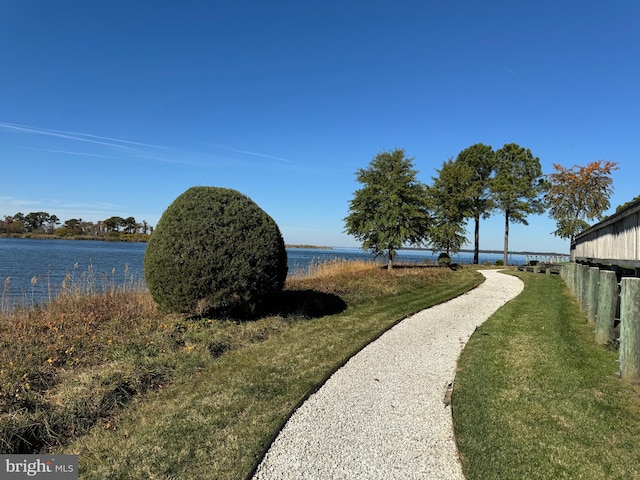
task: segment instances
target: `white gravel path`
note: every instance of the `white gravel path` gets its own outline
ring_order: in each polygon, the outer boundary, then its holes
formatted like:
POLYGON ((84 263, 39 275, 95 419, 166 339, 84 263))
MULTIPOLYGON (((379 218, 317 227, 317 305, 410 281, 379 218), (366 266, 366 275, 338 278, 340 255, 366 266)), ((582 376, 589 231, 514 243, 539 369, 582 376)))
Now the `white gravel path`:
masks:
POLYGON ((448 302, 432 307, 402 321, 352 358, 295 412, 274 441, 253 478, 260 480, 285 479, 464 479, 453 434, 451 410, 444 400, 453 381, 458 357, 473 331, 499 308, 522 291, 523 283, 515 277, 494 271, 482 270, 486 280, 481 286, 448 302))

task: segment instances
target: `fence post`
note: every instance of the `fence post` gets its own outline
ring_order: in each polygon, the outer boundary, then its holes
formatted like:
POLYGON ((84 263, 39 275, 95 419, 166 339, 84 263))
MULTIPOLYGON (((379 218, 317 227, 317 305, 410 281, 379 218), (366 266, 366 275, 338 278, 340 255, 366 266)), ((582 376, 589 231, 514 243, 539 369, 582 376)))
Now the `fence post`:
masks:
POLYGON ((597 267, 589 267, 589 280, 587 302, 587 317, 590 324, 595 324, 597 314, 598 302, 598 292, 600 277, 600 269, 597 267))
POLYGON ((598 294, 598 303, 596 323, 595 338, 596 343, 602 345, 614 340, 614 329, 615 315, 618 303, 618 291, 617 278, 615 272, 611 271, 600 271, 600 284, 598 294))
POLYGON ((582 278, 583 280, 582 273, 582 264, 576 264, 575 275, 575 293, 580 309, 582 309, 582 278))
POLYGON ((579 303, 581 287, 580 286, 581 274, 580 276, 581 269, 581 265, 576 263, 574 263, 573 270, 573 291, 579 303))
POLYGON ((621 284, 621 309, 620 340, 619 356, 620 366, 620 378, 634 382, 640 380, 640 278, 623 278, 621 284))
POLYGON ((582 289, 581 296, 581 305, 582 311, 586 313, 588 309, 589 293, 589 273, 590 267, 586 265, 581 265, 581 275, 582 279, 581 288, 582 289))

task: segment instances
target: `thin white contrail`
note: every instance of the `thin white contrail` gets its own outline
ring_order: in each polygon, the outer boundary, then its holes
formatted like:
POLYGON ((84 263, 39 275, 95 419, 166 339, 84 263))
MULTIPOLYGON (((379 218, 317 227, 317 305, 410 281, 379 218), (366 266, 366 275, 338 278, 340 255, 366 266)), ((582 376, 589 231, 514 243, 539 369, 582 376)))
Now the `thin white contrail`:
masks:
POLYGON ((102 145, 120 148, 129 149, 128 145, 153 148, 167 150, 178 150, 171 147, 132 141, 78 132, 65 131, 61 130, 46 129, 23 125, 8 123, 4 122, 0 122, 0 127, 33 134, 44 135, 102 145))
MULTIPOLYGON (((105 146, 119 149, 127 157, 133 156, 144 159, 166 163, 172 163, 184 165, 198 165, 197 162, 172 157, 166 158, 162 156, 158 156, 158 150, 177 152, 184 154, 193 154, 202 155, 197 152, 190 152, 171 147, 108 137, 78 132, 74 132, 41 128, 4 122, 0 122, 0 128, 2 128, 34 135, 41 135, 105 146)), ((33 150, 72 155, 95 157, 109 159, 116 159, 120 157, 115 156, 66 150, 37 148, 33 147, 24 147, 33 150)))
POLYGON ((272 159, 287 163, 292 163, 294 161, 271 155, 255 152, 243 150, 238 149, 224 145, 208 142, 202 142, 205 144, 216 147, 221 148, 238 153, 243 154, 271 159, 272 159))
MULTIPOLYGON (((144 148, 184 153, 185 154, 206 155, 201 152, 195 152, 162 145, 134 141, 79 132, 41 128, 37 127, 4 122, 0 122, 0 128, 36 135, 43 135, 104 146, 113 147, 131 152, 135 152, 139 155, 142 154, 148 159, 172 163, 189 164, 193 164, 193 162, 175 160, 155 157, 152 152, 145 152, 144 148)), ((242 154, 275 160, 286 163, 294 163, 293 161, 276 156, 245 150, 238 149, 224 145, 208 142, 201 142, 205 144, 242 154)), ((49 149, 42 151, 49 151, 55 153, 60 153, 108 158, 115 158, 96 154, 49 149)))
POLYGON ((96 154, 83 152, 79 152, 63 150, 49 149, 42 148, 24 147, 30 150, 62 154, 69 155, 83 156, 110 159, 116 158, 116 157, 105 155, 96 154))

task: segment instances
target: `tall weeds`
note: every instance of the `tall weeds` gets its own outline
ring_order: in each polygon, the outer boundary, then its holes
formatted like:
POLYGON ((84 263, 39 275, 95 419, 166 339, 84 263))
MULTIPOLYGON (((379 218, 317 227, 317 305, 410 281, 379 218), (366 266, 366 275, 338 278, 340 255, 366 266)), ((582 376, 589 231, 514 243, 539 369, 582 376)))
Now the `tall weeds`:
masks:
POLYGON ((295 272, 291 277, 293 279, 318 279, 340 275, 356 274, 377 268, 381 265, 379 262, 368 260, 350 260, 339 258, 334 259, 311 262, 306 269, 295 272))
POLYGON ((7 312, 9 309, 9 303, 8 299, 9 293, 9 286, 12 278, 8 277, 4 280, 2 293, 0 297, 0 314, 7 312))
POLYGON ((99 276, 94 270, 93 266, 90 262, 86 270, 78 273, 78 264, 76 263, 71 271, 67 272, 59 284, 53 284, 50 275, 31 277, 29 292, 24 292, 21 297, 11 296, 11 277, 6 278, 0 298, 0 314, 10 314, 14 309, 35 308, 40 308, 66 297, 72 297, 89 296, 100 293, 108 293, 112 294, 130 291, 142 291, 146 290, 142 279, 137 279, 130 271, 127 263, 121 276, 116 274, 116 268, 112 269, 111 274, 103 273, 99 276))

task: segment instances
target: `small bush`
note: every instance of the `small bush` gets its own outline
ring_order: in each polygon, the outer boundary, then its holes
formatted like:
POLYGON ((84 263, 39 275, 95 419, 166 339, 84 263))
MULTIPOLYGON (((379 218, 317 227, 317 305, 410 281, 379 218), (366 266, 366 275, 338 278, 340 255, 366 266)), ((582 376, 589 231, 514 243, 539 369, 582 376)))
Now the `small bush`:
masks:
POLYGON ((437 261, 439 266, 450 266, 452 262, 451 258, 449 254, 445 252, 441 253, 440 254, 437 261))
POLYGON ((496 260, 495 265, 498 266, 503 266, 504 264, 503 260, 496 260))
POLYGON ((249 198, 235 190, 212 187, 194 187, 181 194, 164 212, 148 243, 144 259, 145 280, 154 299, 163 310, 176 313, 201 314, 245 315, 252 312, 271 294, 282 289, 287 275, 287 258, 283 238, 275 221, 249 198))

